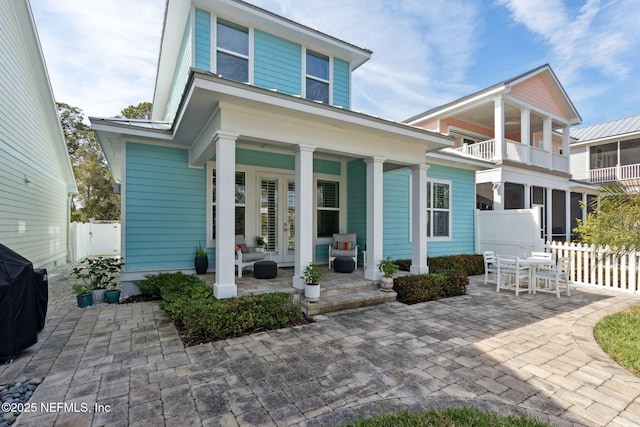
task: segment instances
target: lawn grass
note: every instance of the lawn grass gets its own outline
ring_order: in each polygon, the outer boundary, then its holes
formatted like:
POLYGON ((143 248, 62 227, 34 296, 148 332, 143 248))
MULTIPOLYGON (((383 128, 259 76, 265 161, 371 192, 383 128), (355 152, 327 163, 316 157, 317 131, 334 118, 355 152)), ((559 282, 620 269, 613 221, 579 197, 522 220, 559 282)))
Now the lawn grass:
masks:
POLYGON ((621 312, 606 316, 598 322, 594 328, 594 336, 600 347, 615 361, 628 369, 636 376, 640 376, 640 305, 635 305, 621 312))
POLYGON ((482 412, 466 407, 461 408, 433 409, 419 413, 413 413, 403 410, 394 415, 383 415, 373 418, 361 418, 351 423, 346 424, 342 427, 419 427, 424 426, 437 427, 444 426, 467 427, 547 427, 551 425, 525 415, 517 416, 506 416, 489 412, 482 412))

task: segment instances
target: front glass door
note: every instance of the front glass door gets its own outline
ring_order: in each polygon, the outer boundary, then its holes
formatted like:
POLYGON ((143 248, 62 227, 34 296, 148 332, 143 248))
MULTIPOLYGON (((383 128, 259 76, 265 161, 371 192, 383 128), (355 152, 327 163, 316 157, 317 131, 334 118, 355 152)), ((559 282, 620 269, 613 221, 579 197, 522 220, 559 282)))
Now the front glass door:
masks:
POLYGON ((284 176, 262 176, 260 180, 259 203, 259 227, 260 233, 266 240, 266 250, 271 253, 271 259, 281 264, 294 263, 295 235, 295 190, 294 181, 284 176))

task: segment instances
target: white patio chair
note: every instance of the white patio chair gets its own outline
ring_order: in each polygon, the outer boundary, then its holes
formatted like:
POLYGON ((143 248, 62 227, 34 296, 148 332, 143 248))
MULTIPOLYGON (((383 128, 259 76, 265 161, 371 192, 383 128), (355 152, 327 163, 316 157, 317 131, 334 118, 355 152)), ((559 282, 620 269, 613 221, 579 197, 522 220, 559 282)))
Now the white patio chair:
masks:
POLYGON ((493 273, 495 277, 497 270, 496 257, 493 251, 483 251, 484 265, 485 273, 484 284, 486 285, 488 281, 488 277, 489 273, 493 273))
POLYGON ((505 257, 497 256, 497 280, 496 291, 500 293, 500 289, 513 290, 515 291, 515 295, 518 296, 520 291, 521 284, 524 279, 529 279, 529 266, 520 265, 519 259, 516 257, 505 257), (508 283, 512 279, 513 284, 508 283))
POLYGON ((571 257, 563 257, 558 258, 557 265, 545 267, 536 268, 534 280, 535 282, 534 293, 538 291, 543 292, 555 293, 558 299, 560 296, 559 283, 562 279, 566 284, 566 295, 570 297, 569 278, 569 273, 571 265, 571 257), (544 287, 538 287, 538 280, 543 280, 545 285, 544 287), (553 281, 556 287, 552 288, 550 286, 553 281))
POLYGON ((265 253, 252 251, 246 244, 244 235, 235 235, 235 242, 236 258, 235 263, 237 267, 238 274, 238 278, 242 278, 242 270, 248 267, 253 268, 254 263, 263 260, 265 257, 265 253))
POLYGON ((357 233, 336 234, 333 234, 333 244, 329 246, 328 250, 329 260, 329 268, 330 270, 336 257, 349 257, 353 259, 354 263, 354 269, 357 269, 358 246, 357 243, 357 233))

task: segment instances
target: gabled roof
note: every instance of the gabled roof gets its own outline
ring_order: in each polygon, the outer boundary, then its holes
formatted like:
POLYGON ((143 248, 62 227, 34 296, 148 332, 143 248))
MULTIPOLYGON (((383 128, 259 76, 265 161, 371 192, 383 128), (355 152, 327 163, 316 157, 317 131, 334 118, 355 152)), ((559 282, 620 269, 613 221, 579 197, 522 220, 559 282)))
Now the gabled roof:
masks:
POLYGON ((443 115, 449 111, 459 108, 464 108, 465 105, 474 103, 481 100, 492 98, 499 94, 506 94, 510 92, 511 88, 524 81, 532 78, 538 75, 542 76, 550 87, 555 87, 556 97, 561 106, 569 118, 570 124, 580 124, 582 120, 570 99, 548 63, 541 66, 478 91, 448 103, 431 109, 405 120, 405 123, 413 123, 420 120, 443 115))
POLYGON ((581 142, 591 141, 626 135, 640 134, 640 115, 636 115, 628 117, 605 122, 579 128, 575 128, 571 129, 571 136, 581 142))

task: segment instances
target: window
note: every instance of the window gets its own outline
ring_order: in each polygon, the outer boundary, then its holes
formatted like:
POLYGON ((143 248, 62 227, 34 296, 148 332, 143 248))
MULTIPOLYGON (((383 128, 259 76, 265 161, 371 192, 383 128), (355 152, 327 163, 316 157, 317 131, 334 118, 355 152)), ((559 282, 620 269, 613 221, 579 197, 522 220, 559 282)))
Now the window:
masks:
POLYGON ((450 213, 451 199, 451 194, 450 190, 451 184, 448 182, 427 181, 427 237, 432 238, 451 238, 450 230, 451 212, 450 213))
POLYGON ((320 101, 327 104, 329 103, 329 88, 330 84, 329 65, 329 57, 312 51, 307 51, 306 58, 306 98, 308 99, 320 101))
POLYGON ((218 18, 217 27, 217 49, 216 54, 217 74, 229 79, 242 82, 249 82, 249 32, 247 28, 238 25, 218 18))
MULTIPOLYGON (((245 172, 236 172, 235 177, 235 234, 245 234, 245 219, 246 197, 246 191, 245 172)), ((215 168, 212 171, 212 239, 215 240, 216 236, 216 177, 215 168)))
POLYGON ((332 237, 333 234, 339 232, 339 218, 340 214, 339 203, 339 183, 331 181, 319 181, 317 183, 317 238, 328 237, 332 237))

